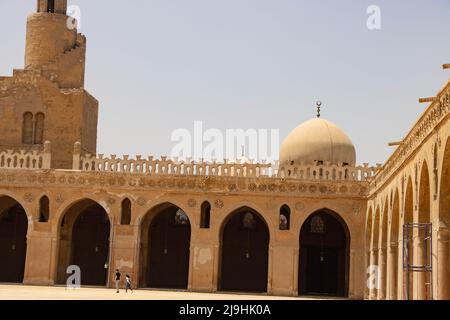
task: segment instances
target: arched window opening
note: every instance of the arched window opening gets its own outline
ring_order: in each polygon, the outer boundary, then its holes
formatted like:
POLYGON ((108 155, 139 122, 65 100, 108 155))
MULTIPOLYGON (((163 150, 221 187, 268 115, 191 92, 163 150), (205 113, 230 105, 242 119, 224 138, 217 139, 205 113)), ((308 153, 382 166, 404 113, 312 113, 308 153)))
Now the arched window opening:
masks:
POLYGON ((37 113, 36 115, 35 128, 34 133, 35 131, 34 138, 34 144, 43 144, 44 142, 44 127, 45 115, 42 113, 37 113))
POLYGON ((285 205, 280 209, 279 226, 279 230, 285 231, 290 230, 290 218, 291 212, 290 208, 286 205, 285 205))
POLYGON ((33 144, 33 114, 29 112, 26 112, 23 116, 22 136, 22 143, 25 144, 33 144))
POLYGON ((131 223, 131 201, 127 198, 122 201, 121 214, 121 225, 130 225, 131 223))
POLYGON ((47 12, 50 13, 54 13, 55 11, 55 0, 48 0, 48 5, 47 12))
POLYGON ((204 202, 201 207, 201 222, 200 227, 203 229, 209 229, 210 227, 210 220, 211 210, 211 206, 209 202, 204 202))
POLYGON ((43 196, 40 200, 39 205, 39 222, 44 223, 48 222, 50 217, 50 210, 49 203, 49 199, 47 196, 43 196))

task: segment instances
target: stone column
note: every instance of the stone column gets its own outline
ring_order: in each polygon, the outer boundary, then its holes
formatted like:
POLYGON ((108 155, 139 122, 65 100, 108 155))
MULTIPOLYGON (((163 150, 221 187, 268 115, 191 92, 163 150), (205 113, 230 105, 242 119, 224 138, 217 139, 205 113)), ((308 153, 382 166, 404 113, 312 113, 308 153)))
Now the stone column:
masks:
MULTIPOLYGON (((217 285, 218 285, 216 267, 218 265, 219 249, 219 243, 214 241, 200 240, 205 238, 198 235, 193 235, 191 240, 190 249, 190 260, 189 283, 189 290, 199 292, 215 292, 218 290, 217 285)), ((203 232, 207 232, 207 229, 203 230, 200 230, 199 233, 203 232)))
POLYGON ((366 278, 364 285, 365 290, 364 297, 365 299, 369 299, 370 297, 370 290, 367 283, 369 274, 368 273, 369 268, 371 264, 371 254, 370 250, 368 251, 366 251, 365 256, 366 261, 365 270, 365 280, 366 278))
MULTIPOLYGON (((417 272, 416 274, 417 284, 416 299, 419 300, 426 300, 427 298, 427 281, 428 277, 426 272, 417 272)), ((417 251, 416 249, 417 254, 417 258, 415 263, 419 266, 425 266, 427 257, 425 255, 425 242, 419 236, 416 241, 417 251)))
POLYGON ((52 273, 52 255, 53 251, 52 247, 53 241, 52 242, 51 223, 39 223, 35 222, 35 229, 28 233, 27 238, 27 245, 26 262, 23 283, 29 285, 54 285, 54 277, 52 273))
POLYGON ((387 277, 388 281, 387 292, 388 290, 387 297, 390 300, 397 300, 398 296, 398 242, 391 242, 390 246, 388 250, 388 257, 387 270, 388 268, 387 277))
POLYGON ((438 300, 450 300, 449 283, 450 279, 449 272, 449 229, 445 227, 438 230, 438 245, 437 252, 438 256, 437 260, 438 260, 437 264, 438 282, 436 285, 438 286, 438 300))
MULTIPOLYGON (((372 248, 371 253, 371 260, 370 265, 373 266, 378 266, 378 249, 376 248, 372 248)), ((370 294, 369 299, 372 300, 377 300, 377 288, 375 285, 375 287, 370 289, 370 294)))
MULTIPOLYGON (((110 238, 111 240, 111 253, 109 271, 109 281, 108 285, 111 287, 115 287, 114 280, 115 269, 119 269, 123 276, 124 275, 128 274, 131 276, 133 287, 139 287, 139 282, 136 265, 136 258, 138 247, 137 230, 137 226, 116 224, 112 229, 110 238)), ((121 286, 126 285, 123 282, 121 286)))
POLYGON ((299 287, 296 291, 295 289, 298 285, 298 278, 294 275, 299 272, 298 253, 298 245, 295 240, 290 243, 274 243, 271 251, 272 255, 271 259, 272 267, 269 266, 269 278, 271 275, 271 290, 270 294, 281 296, 292 296, 298 294, 299 287))
POLYGON ((377 298, 379 300, 385 300, 386 298, 386 249, 385 247, 381 247, 378 252, 378 256, 379 276, 379 284, 380 286, 378 291, 377 298))

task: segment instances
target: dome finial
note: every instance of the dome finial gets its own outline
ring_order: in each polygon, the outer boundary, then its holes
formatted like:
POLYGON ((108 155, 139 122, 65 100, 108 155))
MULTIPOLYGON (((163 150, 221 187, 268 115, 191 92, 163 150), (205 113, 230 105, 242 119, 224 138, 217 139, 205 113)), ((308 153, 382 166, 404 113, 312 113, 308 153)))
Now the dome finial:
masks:
POLYGON ((317 118, 320 118, 321 116, 321 111, 322 103, 320 100, 316 102, 317 108, 317 118))

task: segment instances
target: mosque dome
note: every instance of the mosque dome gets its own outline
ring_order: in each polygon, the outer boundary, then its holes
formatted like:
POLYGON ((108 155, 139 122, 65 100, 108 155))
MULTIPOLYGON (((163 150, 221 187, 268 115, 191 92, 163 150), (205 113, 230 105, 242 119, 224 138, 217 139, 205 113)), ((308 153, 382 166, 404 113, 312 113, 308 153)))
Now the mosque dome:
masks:
POLYGON ((335 165, 346 165, 355 166, 356 162, 356 153, 354 145, 350 139, 339 127, 327 120, 321 118, 317 118, 308 121, 300 125, 291 132, 284 141, 281 146, 280 155, 280 165, 298 165, 302 163, 307 164, 323 163, 324 164, 329 163, 335 165))

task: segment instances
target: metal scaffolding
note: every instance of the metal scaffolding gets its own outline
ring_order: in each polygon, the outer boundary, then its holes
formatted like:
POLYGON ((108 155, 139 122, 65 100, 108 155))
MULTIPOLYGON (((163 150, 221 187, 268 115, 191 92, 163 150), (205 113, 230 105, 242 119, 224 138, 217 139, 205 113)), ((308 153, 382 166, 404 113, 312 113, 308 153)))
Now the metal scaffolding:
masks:
POLYGON ((412 294, 413 286, 412 288, 414 273, 426 273, 426 281, 425 285, 426 289, 425 298, 427 300, 433 300, 433 278, 432 273, 433 269, 432 252, 432 223, 408 223, 403 226, 403 253, 404 297, 405 300, 412 300, 413 298, 412 294), (413 257, 419 252, 419 249, 423 249, 422 252, 424 254, 417 258, 413 257), (419 244, 421 248, 418 247, 419 244))

